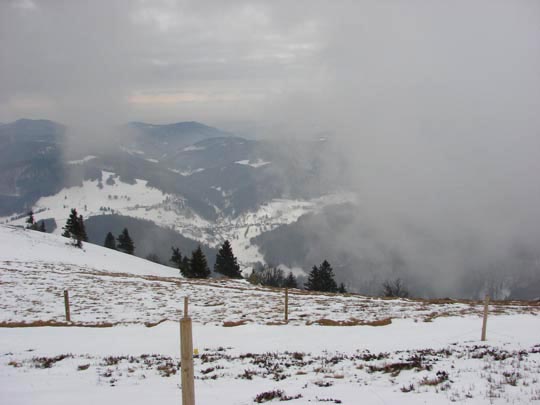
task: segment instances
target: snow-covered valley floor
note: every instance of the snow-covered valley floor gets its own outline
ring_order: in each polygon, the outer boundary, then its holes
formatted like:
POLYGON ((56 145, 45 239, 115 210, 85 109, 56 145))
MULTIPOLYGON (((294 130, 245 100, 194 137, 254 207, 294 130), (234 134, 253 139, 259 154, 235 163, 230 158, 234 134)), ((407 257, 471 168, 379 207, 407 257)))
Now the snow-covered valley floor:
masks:
POLYGON ((181 404, 179 365, 179 319, 182 315, 182 298, 189 295, 194 337, 197 404, 250 404, 274 397, 273 402, 286 401, 292 404, 332 403, 355 404, 408 404, 461 403, 476 404, 537 403, 540 399, 540 310, 538 303, 495 303, 490 308, 486 342, 480 342, 482 304, 477 302, 402 300, 386 300, 350 295, 310 294, 297 290, 290 291, 290 323, 283 324, 283 291, 253 286, 243 281, 197 281, 181 279, 173 269, 89 244, 81 250, 68 245, 65 238, 0 225, 0 404, 118 404, 181 404), (63 289, 70 290, 72 324, 64 323, 63 289))

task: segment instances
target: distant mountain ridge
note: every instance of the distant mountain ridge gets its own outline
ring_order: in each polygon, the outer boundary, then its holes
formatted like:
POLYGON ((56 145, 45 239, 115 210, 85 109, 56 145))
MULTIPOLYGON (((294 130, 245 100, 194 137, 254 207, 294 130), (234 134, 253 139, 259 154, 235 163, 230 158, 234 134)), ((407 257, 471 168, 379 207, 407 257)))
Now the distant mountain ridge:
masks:
POLYGON ((0 215, 8 213, 20 212, 41 196, 57 192, 62 186, 64 174, 62 168, 62 145, 65 139, 65 126, 48 120, 39 120, 21 119, 14 122, 3 124, 0 128, 0 215))
POLYGON ((127 124, 130 127, 142 130, 153 135, 172 136, 187 133, 198 133, 202 136, 212 137, 219 136, 231 136, 234 134, 194 121, 187 121, 168 124, 153 124, 135 121, 127 124))
POLYGON ((45 120, 19 120, 0 127, 0 153, 2 170, 0 174, 0 222, 23 225, 25 213, 33 209, 37 220, 53 221, 59 226, 54 233, 60 233, 70 208, 76 208, 89 222, 89 234, 94 242, 101 244, 108 222, 116 229, 130 224, 141 236, 144 228, 156 235, 142 244, 137 254, 157 253, 165 261, 171 246, 155 245, 155 241, 177 240, 187 254, 196 242, 214 248, 225 239, 230 239, 244 267, 264 259, 250 238, 297 220, 300 216, 325 204, 319 197, 339 191, 339 184, 323 183, 320 176, 321 162, 328 144, 324 142, 287 143, 248 139, 196 122, 181 122, 162 125, 133 122, 117 128, 118 137, 112 132, 104 145, 70 148, 78 135, 61 124, 45 120), (151 221, 157 227, 141 225, 141 220, 151 221))
POLYGON ((318 183, 316 160, 325 143, 309 144, 315 164, 299 169, 295 160, 286 154, 290 152, 277 143, 242 138, 228 132, 193 121, 161 125, 136 122, 126 124, 127 135, 120 137, 122 143, 114 144, 104 152, 100 150, 88 150, 76 156, 64 157, 66 127, 53 121, 22 119, 0 127, 0 154, 3 172, 0 176, 0 215, 19 213, 29 209, 40 197, 56 193, 63 187, 81 184, 85 180, 97 178, 103 170, 119 174, 124 181, 133 182, 136 178, 147 180, 152 186, 169 193, 181 195, 193 209, 205 218, 214 219, 221 215, 234 216, 253 209, 275 198, 308 198, 321 196, 318 183))

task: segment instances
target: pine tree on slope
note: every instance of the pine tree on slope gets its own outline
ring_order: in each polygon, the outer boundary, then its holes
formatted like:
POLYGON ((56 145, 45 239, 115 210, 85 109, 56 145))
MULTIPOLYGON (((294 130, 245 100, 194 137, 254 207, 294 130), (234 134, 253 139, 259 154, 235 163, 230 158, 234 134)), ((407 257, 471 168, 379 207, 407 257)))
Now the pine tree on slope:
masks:
POLYGON ((189 260, 186 256, 182 256, 181 252, 180 252, 179 248, 171 247, 172 251, 172 255, 170 261, 176 264, 176 266, 180 271, 183 276, 187 278, 192 278, 189 260))
POLYGON ((76 209, 71 209, 71 212, 68 218, 64 227, 64 232, 62 236, 74 239, 74 243, 78 248, 82 247, 82 242, 88 240, 86 233, 83 219, 82 215, 78 216, 76 209))
POLYGON ((322 289, 321 291, 328 292, 337 292, 338 287, 335 281, 334 276, 333 270, 329 263, 325 259, 321 265, 320 265, 319 269, 321 277, 322 289))
POLYGON ((318 268, 315 265, 309 275, 308 280, 305 285, 306 289, 311 291, 332 292, 337 292, 338 288, 336 283, 334 279, 334 275, 333 270, 329 263, 325 259, 318 268))
POLYGON ((283 286, 287 288, 297 288, 297 280, 295 276, 294 276, 292 272, 289 272, 288 276, 285 278, 283 286))
POLYGON ((240 268, 237 262, 237 259, 234 255, 230 243, 227 239, 221 247, 218 252, 216 256, 216 261, 214 267, 214 271, 228 277, 233 278, 242 278, 242 275, 240 271, 240 268))
POLYGON ((170 261, 175 264, 176 264, 178 268, 179 268, 182 262, 182 256, 180 251, 179 248, 171 247, 172 253, 172 255, 170 261))
POLYGON ((134 253, 135 248, 134 243, 130 236, 128 231, 126 227, 124 229, 117 239, 118 244, 117 245, 117 249, 125 253, 133 255, 134 253))
POLYGON ((305 287, 307 290, 314 291, 321 291, 321 283, 320 278, 321 280, 319 268, 317 266, 313 266, 313 267, 308 277, 308 279, 306 283, 305 282, 305 287))
POLYGON ((191 266, 189 258, 186 256, 185 255, 182 259, 182 262, 179 268, 182 275, 189 274, 191 275, 191 266))
POLYGON ((194 278, 208 278, 211 272, 208 266, 206 258, 202 250, 200 244, 197 249, 192 252, 192 256, 190 262, 190 276, 194 278))
POLYGON ((116 241, 112 233, 110 232, 108 232, 105 239, 104 243, 104 247, 115 250, 117 249, 116 246, 116 241))

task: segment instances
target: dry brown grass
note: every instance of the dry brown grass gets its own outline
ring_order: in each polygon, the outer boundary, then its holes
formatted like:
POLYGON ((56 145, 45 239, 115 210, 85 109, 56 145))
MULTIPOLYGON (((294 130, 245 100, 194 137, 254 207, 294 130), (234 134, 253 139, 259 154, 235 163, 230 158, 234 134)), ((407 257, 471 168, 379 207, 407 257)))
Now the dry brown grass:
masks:
POLYGON ((391 318, 387 318, 373 321, 364 321, 352 318, 353 319, 339 321, 328 319, 323 318, 318 320, 306 322, 306 325, 310 325, 315 324, 322 326, 385 326, 391 324, 391 318))
POLYGON ((233 327, 245 325, 248 321, 249 320, 242 320, 238 321, 227 321, 223 322, 223 327, 233 327))
POLYGON ((391 324, 392 322, 391 318, 386 318, 382 319, 364 323, 361 325, 374 326, 386 326, 391 324))
POLYGON ((423 321, 426 322, 432 322, 435 318, 442 317, 449 317, 453 315, 448 312, 432 312, 426 316, 423 321))
POLYGON ((144 325, 149 328, 154 327, 168 320, 168 319, 164 318, 166 319, 162 319, 156 322, 145 322, 144 325))
POLYGON ((0 322, 0 328, 10 328, 33 327, 82 327, 105 328, 115 326, 115 324, 106 322, 94 323, 88 323, 66 322, 50 320, 45 321, 37 320, 38 321, 24 322, 9 322, 4 321, 0 322))

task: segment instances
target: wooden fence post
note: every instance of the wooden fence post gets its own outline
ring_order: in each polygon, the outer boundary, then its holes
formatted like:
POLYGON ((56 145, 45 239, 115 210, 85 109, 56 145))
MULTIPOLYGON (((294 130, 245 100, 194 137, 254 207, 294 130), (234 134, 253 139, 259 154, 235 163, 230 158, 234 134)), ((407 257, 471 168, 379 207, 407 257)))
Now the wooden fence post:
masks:
POLYGON ((65 310, 65 314, 66 322, 70 322, 71 321, 70 316, 70 309, 69 298, 69 294, 68 290, 64 290, 64 298, 65 310))
POLYGON ((191 319, 188 314, 188 298, 184 297, 184 313, 183 317, 180 321, 181 347, 181 376, 182 398, 182 405, 195 405, 194 380, 193 354, 192 325, 191 319))
POLYGON ((488 308, 490 297, 486 294, 484 302, 484 307, 483 320, 481 337, 481 341, 486 341, 486 332, 488 313, 488 308))
POLYGON ((288 288, 285 288, 285 309, 284 318, 285 322, 288 322, 288 288))

